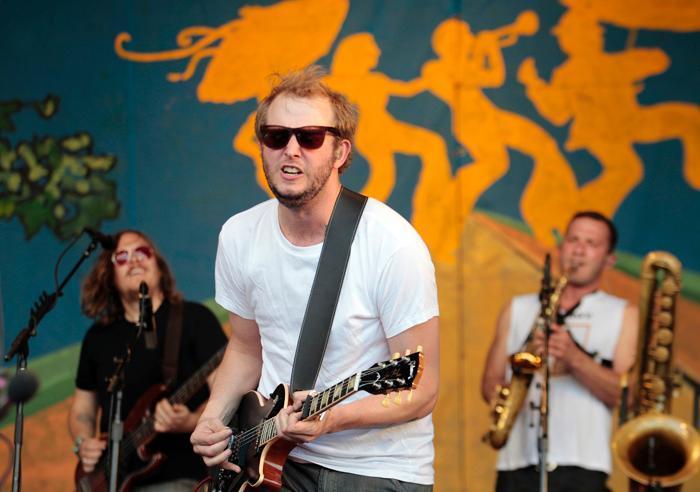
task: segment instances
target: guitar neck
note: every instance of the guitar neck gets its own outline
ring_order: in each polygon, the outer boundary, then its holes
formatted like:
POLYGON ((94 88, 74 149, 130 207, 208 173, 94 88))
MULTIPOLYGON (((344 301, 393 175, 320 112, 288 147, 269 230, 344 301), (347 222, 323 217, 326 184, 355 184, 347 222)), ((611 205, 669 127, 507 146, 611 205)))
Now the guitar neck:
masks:
MULTIPOLYGON (((222 360, 226 347, 226 345, 217 352, 181 386, 178 389, 168 400, 171 405, 178 404, 183 404, 190 400, 206 383, 206 379, 222 360)), ((156 433, 153 427, 154 417, 151 415, 140 424, 131 434, 131 440, 136 448, 143 442, 151 437, 156 433)))
MULTIPOLYGON (((312 417, 319 415, 358 391, 361 375, 363 373, 357 373, 319 393, 306 399, 302 406, 302 410, 301 420, 305 420, 312 417)), ((258 447, 263 446, 277 437, 278 433, 275 425, 274 418, 268 418, 263 423, 258 426, 259 438, 258 447)))
POLYGON ((172 404, 180 404, 185 403, 191 399, 206 383, 206 379, 220 363, 223 357, 226 347, 225 345, 217 352, 178 389, 168 400, 172 404))

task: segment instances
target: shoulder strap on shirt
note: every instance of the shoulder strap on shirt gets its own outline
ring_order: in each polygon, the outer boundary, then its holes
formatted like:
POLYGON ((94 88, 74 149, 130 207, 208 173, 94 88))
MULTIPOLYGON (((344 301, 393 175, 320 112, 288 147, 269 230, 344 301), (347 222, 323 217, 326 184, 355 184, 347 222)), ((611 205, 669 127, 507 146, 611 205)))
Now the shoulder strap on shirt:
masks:
POLYGON ((334 207, 326 233, 305 313, 295 355, 291 379, 291 386, 294 391, 314 388, 329 336, 349 258, 352 242, 368 197, 342 187, 334 207))
POLYGON ((183 301, 180 302, 170 303, 168 315, 167 330, 165 334, 165 346, 164 350, 162 371, 165 385, 169 387, 176 381, 179 356, 182 332, 183 308, 183 301))

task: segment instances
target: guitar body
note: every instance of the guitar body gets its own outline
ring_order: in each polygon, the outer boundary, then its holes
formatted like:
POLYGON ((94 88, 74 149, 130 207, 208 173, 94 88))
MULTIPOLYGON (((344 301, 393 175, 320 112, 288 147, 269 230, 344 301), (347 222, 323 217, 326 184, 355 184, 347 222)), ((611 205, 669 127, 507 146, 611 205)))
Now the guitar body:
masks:
MULTIPOLYGON (((233 432, 226 446, 232 451, 227 461, 237 465, 243 470, 238 474, 220 467, 215 480, 204 479, 196 488, 196 492, 238 492, 251 488, 276 491, 282 487, 282 475, 285 462, 295 444, 279 437, 274 418, 284 407, 291 404, 288 385, 280 384, 268 399, 256 391, 247 392, 242 399, 237 412, 229 426, 233 432)), ((300 409, 300 421, 318 416, 351 395, 361 390, 373 394, 385 394, 416 387, 423 369, 422 354, 418 352, 378 363, 366 370, 355 374, 319 393, 309 394, 300 409)))
POLYGON ((280 383, 268 399, 256 391, 249 391, 242 399, 236 414, 237 422, 229 424, 234 432, 235 439, 231 448, 233 452, 228 461, 240 466, 242 472, 238 475, 228 470, 220 469, 211 486, 200 490, 207 490, 211 492, 231 492, 260 487, 271 490, 280 490, 282 483, 282 470, 288 454, 296 446, 292 442, 282 439, 276 439, 259 448, 256 446, 255 431, 260 424, 273 417, 283 408, 291 403, 288 386, 280 383))
MULTIPOLYGON (((118 476, 123 477, 117 484, 117 491, 122 492, 127 492, 133 488, 140 478, 147 476, 157 470, 165 459, 163 453, 154 453, 147 447, 156 435, 155 433, 145 439, 136 449, 135 453, 128 462, 129 469, 136 470, 125 475, 121 472, 118 476)), ((124 433, 122 442, 146 419, 152 415, 156 403, 168 395, 166 385, 153 385, 137 402, 124 422, 124 433)), ((84 472, 81 462, 76 466, 75 477, 76 489, 80 492, 109 492, 109 479, 108 474, 111 464, 107 462, 107 454, 105 451, 93 471, 89 473, 84 472)), ((109 439, 108 435, 104 434, 100 438, 109 439)))

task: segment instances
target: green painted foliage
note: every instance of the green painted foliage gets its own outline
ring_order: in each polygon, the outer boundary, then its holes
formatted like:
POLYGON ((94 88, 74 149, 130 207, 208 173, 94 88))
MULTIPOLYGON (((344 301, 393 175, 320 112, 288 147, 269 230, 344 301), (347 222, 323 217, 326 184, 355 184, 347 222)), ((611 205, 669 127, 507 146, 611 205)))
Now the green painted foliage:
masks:
POLYGON ((106 175, 116 166, 115 156, 94 154, 92 137, 83 131, 66 137, 35 136, 29 141, 12 142, 2 134, 15 131, 13 115, 25 108, 33 108, 40 117, 50 120, 60 108, 58 96, 48 95, 43 101, 30 103, 15 101, 0 102, 0 219, 8 220, 19 219, 29 240, 43 227, 48 227, 60 240, 75 236, 85 227, 98 227, 103 220, 117 217, 120 205, 116 196, 116 186, 113 181, 106 179, 106 175))

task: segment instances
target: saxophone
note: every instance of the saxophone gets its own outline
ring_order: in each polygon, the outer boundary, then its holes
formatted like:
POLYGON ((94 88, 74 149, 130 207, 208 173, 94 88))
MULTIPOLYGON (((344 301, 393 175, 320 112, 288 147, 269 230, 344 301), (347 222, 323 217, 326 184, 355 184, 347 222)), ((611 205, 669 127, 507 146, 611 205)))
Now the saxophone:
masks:
POLYGON ((546 319, 554 323, 561 295, 568 282, 568 277, 575 267, 566 272, 560 277, 550 295, 546 310, 538 316, 521 350, 511 355, 509 359, 512 375, 510 383, 496 386, 496 395, 490 405, 492 422, 487 433, 483 436, 482 441, 487 442, 495 449, 500 449, 506 444, 511 430, 526 398, 531 383, 535 373, 542 368, 544 363, 543 358, 535 353, 535 334, 539 331, 543 331, 546 319))
POLYGON ((681 484, 697 472, 700 467, 700 438, 693 426, 683 420, 670 415, 673 393, 678 385, 678 373, 673 370, 672 361, 676 300, 680 290, 681 265, 677 258, 666 252, 656 251, 648 254, 644 260, 641 273, 642 290, 640 304, 640 319, 636 361, 628 376, 631 381, 636 381, 637 388, 632 397, 630 412, 633 417, 618 429, 612 440, 613 455, 625 475, 637 483, 653 487, 671 487, 681 484))

